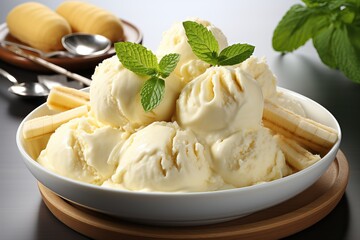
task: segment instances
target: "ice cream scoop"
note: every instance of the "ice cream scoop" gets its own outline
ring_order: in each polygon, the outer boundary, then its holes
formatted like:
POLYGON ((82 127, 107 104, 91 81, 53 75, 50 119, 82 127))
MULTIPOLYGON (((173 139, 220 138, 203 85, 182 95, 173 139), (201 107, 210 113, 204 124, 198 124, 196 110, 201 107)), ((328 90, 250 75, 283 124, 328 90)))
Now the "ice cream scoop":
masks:
POLYGON ((264 58, 259 59, 259 58, 252 56, 243 62, 237 65, 239 67, 244 71, 251 75, 259 84, 261 87, 264 98, 265 99, 267 99, 272 97, 276 95, 276 89, 277 81, 275 76, 270 69, 264 58))
POLYGON ((173 75, 165 79, 165 93, 162 101, 156 108, 146 113, 141 104, 140 94, 142 85, 146 81, 148 77, 140 76, 132 72, 124 67, 116 56, 113 57, 105 60, 96 68, 92 78, 93 80, 90 89, 90 103, 94 116, 100 121, 115 127, 129 128, 134 129, 148 124, 154 121, 170 120, 175 110, 175 103, 180 91, 178 80, 173 75))
POLYGON ((124 142, 126 135, 124 132, 101 124, 91 117, 80 117, 72 120, 60 126, 50 138, 46 148, 41 152, 37 161, 46 168, 63 176, 84 182, 91 183, 99 185, 113 174, 116 167, 116 163, 108 161, 110 154, 116 145, 120 145, 124 142))
MULTIPOLYGON (((184 85, 192 80, 196 77, 203 73, 210 65, 204 62, 197 57, 193 52, 188 42, 182 22, 177 22, 172 25, 170 29, 163 33, 163 37, 157 50, 157 55, 162 56, 171 53, 176 53, 180 54, 180 60, 178 64, 173 73, 174 75, 178 76, 184 85)), ((190 19, 191 21, 195 21, 200 24, 204 25, 208 30, 212 32, 219 44, 220 50, 228 46, 227 39, 220 29, 211 24, 210 22, 196 18, 194 19, 190 19)))
POLYGON ((219 175, 223 178, 225 182, 236 187, 240 187, 249 186, 261 182, 269 181, 280 178, 289 174, 290 170, 286 164, 284 155, 278 146, 277 142, 271 134, 269 129, 261 127, 256 130, 251 129, 249 130, 240 130, 226 138, 219 139, 212 145, 211 150, 214 161, 214 167, 219 175))
POLYGON ((208 144, 212 144, 215 140, 231 134, 241 129, 258 129, 261 123, 263 107, 263 98, 261 89, 257 82, 239 68, 227 67, 212 67, 188 84, 182 91, 177 102, 176 114, 176 118, 181 127, 188 128, 195 132, 198 136, 205 140, 208 144))
POLYGON ((259 58, 252 56, 235 67, 241 67, 241 69, 249 74, 258 82, 261 87, 264 99, 268 100, 288 109, 293 112, 302 116, 306 115, 304 110, 299 102, 287 97, 282 93, 277 91, 277 81, 276 77, 270 69, 267 63, 265 58, 259 58))
POLYGON ((200 143, 192 132, 188 130, 181 130, 176 123, 170 122, 155 122, 131 135, 119 151, 111 155, 111 161, 119 163, 116 172, 112 177, 110 181, 105 182, 104 186, 140 191, 161 191, 170 192, 183 191, 187 192, 194 191, 206 191, 212 188, 216 183, 212 176, 212 172, 209 166, 209 151, 200 143))

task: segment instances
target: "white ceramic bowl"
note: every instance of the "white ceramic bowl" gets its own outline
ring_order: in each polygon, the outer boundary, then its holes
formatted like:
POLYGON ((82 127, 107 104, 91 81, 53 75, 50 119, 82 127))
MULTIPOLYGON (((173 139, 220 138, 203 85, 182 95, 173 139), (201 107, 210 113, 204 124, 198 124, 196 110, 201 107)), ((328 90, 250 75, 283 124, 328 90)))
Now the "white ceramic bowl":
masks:
POLYGON ((235 219, 278 204, 298 194, 313 184, 326 170, 335 158, 341 141, 341 129, 333 115, 320 105, 312 100, 299 94, 285 89, 279 88, 286 95, 299 101, 303 106, 308 117, 333 128, 338 132, 339 136, 338 140, 328 154, 315 164, 301 171, 284 178, 262 184, 236 189, 209 192, 189 193, 161 193, 135 192, 105 188, 72 180, 56 174, 46 169, 32 159, 22 135, 23 123, 32 118, 51 113, 45 104, 41 105, 27 116, 19 126, 16 138, 18 147, 26 165, 37 180, 60 196, 82 206, 101 212, 137 222, 160 225, 197 225, 215 223, 235 219))

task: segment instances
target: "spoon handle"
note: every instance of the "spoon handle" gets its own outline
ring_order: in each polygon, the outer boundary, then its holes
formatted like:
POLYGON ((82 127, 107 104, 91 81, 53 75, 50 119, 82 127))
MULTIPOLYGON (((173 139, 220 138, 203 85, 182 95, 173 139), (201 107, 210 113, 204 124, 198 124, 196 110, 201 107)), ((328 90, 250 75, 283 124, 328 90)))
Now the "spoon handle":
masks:
POLYGON ((2 75, 14 84, 18 84, 18 83, 15 77, 11 75, 11 74, 0 68, 0 74, 2 75))
POLYGON ((1 45, 5 47, 12 46, 18 47, 18 48, 30 51, 35 53, 39 55, 40 57, 45 58, 50 58, 58 56, 63 57, 74 57, 74 54, 68 53, 70 52, 62 51, 44 52, 38 49, 34 48, 21 44, 4 40, 3 39, 0 43, 1 45))
POLYGON ((68 77, 83 83, 84 84, 88 86, 91 84, 91 80, 75 73, 73 73, 59 66, 49 62, 43 59, 26 53, 19 48, 15 46, 11 46, 7 48, 7 49, 14 53, 30 60, 38 64, 43 66, 56 72, 64 75, 68 77))

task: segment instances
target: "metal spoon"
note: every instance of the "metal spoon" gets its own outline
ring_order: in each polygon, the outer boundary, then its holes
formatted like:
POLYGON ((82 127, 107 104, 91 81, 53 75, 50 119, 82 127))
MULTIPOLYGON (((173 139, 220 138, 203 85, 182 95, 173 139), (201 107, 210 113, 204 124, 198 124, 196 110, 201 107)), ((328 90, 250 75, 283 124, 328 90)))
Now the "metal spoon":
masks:
POLYGON ((18 47, 19 48, 37 53, 41 58, 64 57, 68 57, 70 58, 78 56, 92 56, 99 55, 105 53, 110 49, 111 45, 110 40, 103 36, 99 35, 79 33, 74 33, 66 35, 62 39, 62 46, 68 51, 62 51, 44 52, 38 49, 34 48, 21 44, 9 41, 3 40, 0 44, 5 47, 8 46, 18 47))
POLYGON ((47 68, 64 75, 68 77, 78 81, 88 86, 90 86, 91 82, 91 80, 80 75, 75 73, 73 73, 59 66, 47 61, 46 60, 27 53, 26 53, 18 47, 14 46, 10 46, 6 48, 15 54, 19 55, 47 68))
POLYGON ((111 45, 111 43, 109 39, 101 35, 80 33, 72 33, 74 34, 65 35, 62 39, 62 44, 65 49, 69 52, 75 55, 86 56, 100 55, 106 52, 110 49, 111 45))
POLYGON ((48 95, 50 91, 44 84, 37 82, 28 82, 18 83, 18 82, 15 77, 10 74, 4 70, 0 68, 0 74, 4 76, 6 78, 11 82, 14 84, 10 87, 9 87, 8 91, 14 94, 24 97, 44 97, 48 95))
POLYGON ((44 52, 38 49, 30 47, 29 46, 18 43, 3 40, 0 44, 2 45, 0 46, 6 47, 11 46, 16 47, 33 52, 37 54, 42 58, 63 57, 74 57, 75 55, 66 51, 58 51, 48 52, 44 52))

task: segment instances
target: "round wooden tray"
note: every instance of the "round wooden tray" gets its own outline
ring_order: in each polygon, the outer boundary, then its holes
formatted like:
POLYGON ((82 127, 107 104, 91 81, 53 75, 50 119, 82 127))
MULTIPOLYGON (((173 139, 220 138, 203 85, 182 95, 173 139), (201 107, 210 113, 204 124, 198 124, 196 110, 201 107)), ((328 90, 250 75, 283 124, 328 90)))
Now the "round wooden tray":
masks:
POLYGON ((189 227, 160 227, 144 225, 129 222, 77 206, 61 198, 39 183, 39 188, 44 202, 51 212, 62 222, 74 230, 91 238, 96 239, 140 239, 144 238, 149 239, 276 239, 288 236, 298 232, 314 224, 326 216, 329 212, 333 210, 344 194, 348 181, 349 168, 345 155, 339 150, 336 158, 325 173, 316 183, 306 190, 293 198, 285 202, 273 207, 236 220, 223 223, 203 226, 189 227))
MULTIPOLYGON (((95 56, 85 57, 75 57, 71 58, 67 57, 49 58, 45 59, 50 62, 60 66, 68 70, 73 71, 88 69, 94 68, 98 63, 107 58, 115 54, 114 48, 111 48, 107 53, 95 56)), ((11 52, 4 47, 0 45, 0 59, 13 65, 26 69, 37 71, 45 72, 49 72, 49 70, 27 59, 17 55, 11 52)), ((133 24, 125 20, 121 19, 123 23, 125 39, 123 40, 131 42, 142 43, 143 35, 139 28, 133 24)), ((6 23, 0 24, 0 41, 5 40, 13 42, 20 43, 19 41, 10 34, 6 23)), ((36 55, 37 54, 30 51, 25 51, 30 54, 36 55)))

